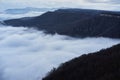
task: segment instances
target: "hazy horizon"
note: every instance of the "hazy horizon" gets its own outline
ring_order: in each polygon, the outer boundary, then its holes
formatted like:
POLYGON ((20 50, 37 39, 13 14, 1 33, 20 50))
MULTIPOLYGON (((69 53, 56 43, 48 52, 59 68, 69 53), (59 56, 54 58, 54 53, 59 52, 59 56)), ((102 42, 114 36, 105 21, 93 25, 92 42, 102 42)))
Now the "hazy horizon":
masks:
POLYGON ((62 7, 69 8, 77 8, 92 9, 96 9, 105 10, 109 10, 120 11, 120 1, 118 0, 75 0, 77 1, 69 0, 44 0, 46 1, 40 0, 30 0, 32 1, 24 0, 8 0, 10 1, 6 0, 0 0, 0 10, 2 10, 12 8, 21 8, 30 7, 45 8, 64 8, 62 7))

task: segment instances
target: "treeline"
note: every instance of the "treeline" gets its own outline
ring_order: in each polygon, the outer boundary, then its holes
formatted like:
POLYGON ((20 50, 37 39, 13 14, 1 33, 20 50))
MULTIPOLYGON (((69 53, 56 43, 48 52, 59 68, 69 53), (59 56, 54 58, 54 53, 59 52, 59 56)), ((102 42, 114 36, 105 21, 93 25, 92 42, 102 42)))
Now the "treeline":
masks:
POLYGON ((85 54, 79 57, 67 62, 62 64, 56 69, 54 69, 44 78, 41 80, 120 80, 120 44, 117 45, 112 47, 108 49, 105 49, 95 53, 85 54))
POLYGON ((34 27, 40 30, 44 30, 48 33, 53 33, 51 34, 57 33, 63 35, 67 35, 75 37, 105 37, 116 38, 120 38, 120 20, 119 15, 120 17, 120 12, 103 11, 99 10, 95 10, 77 9, 60 9, 53 12, 48 12, 40 16, 35 17, 31 18, 26 18, 16 19, 8 20, 4 21, 5 25, 20 26, 34 27), (111 17, 110 15, 114 16, 115 17, 111 17), (107 16, 108 14, 109 16, 107 16))

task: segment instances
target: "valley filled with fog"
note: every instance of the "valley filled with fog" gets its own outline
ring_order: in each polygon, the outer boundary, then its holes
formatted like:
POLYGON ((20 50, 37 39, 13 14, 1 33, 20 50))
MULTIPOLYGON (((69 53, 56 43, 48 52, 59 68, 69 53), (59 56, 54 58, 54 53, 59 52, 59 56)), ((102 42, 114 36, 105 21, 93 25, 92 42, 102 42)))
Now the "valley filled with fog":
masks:
POLYGON ((37 16, 44 13, 45 12, 30 12, 23 14, 10 14, 6 13, 2 12, 4 13, 0 13, 0 21, 10 19, 14 19, 24 17, 30 17, 37 16), (14 15, 14 16, 13 17, 13 15, 14 15))
MULTIPOLYGON (((39 31, 32 28, 16 27, 0 25, 0 80, 41 80, 49 71, 55 67, 57 67, 62 63, 79 56, 83 54, 87 54, 89 53, 98 51, 102 49, 110 47, 116 44, 120 43, 120 40, 118 39, 105 38, 101 37, 97 38, 74 38, 62 35, 57 35, 59 34, 52 35, 43 33, 43 31, 39 31)), ((12 14, 8 14, 2 13, 0 15, 0 19, 2 20, 14 18, 27 17, 36 16, 43 12, 28 12, 30 13, 22 14, 17 14, 13 16, 12 14)))

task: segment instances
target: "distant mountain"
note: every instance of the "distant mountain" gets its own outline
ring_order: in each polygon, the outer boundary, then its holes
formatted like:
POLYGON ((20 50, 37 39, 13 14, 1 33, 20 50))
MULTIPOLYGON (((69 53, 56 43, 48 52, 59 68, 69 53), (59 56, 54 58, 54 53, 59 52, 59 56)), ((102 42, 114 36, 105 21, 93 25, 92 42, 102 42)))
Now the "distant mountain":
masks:
POLYGON ((105 37, 116 38, 120 38, 120 12, 107 11, 97 10, 79 9, 60 9, 53 12, 50 11, 40 16, 35 17, 28 19, 23 18, 19 19, 15 19, 3 21, 7 25, 17 26, 21 26, 34 27, 39 29, 40 30, 44 30, 49 33, 53 33, 51 34, 57 33, 63 35, 67 35, 75 37, 105 37))
POLYGON ((98 52, 94 53, 91 53, 86 55, 86 54, 72 60, 62 64, 56 69, 54 69, 50 72, 49 73, 45 78, 42 79, 45 80, 120 80, 120 44, 117 45, 112 47, 108 49, 102 50, 98 52))
POLYGON ((37 8, 29 7, 25 7, 27 8, 22 8, 18 9, 20 8, 16 9, 18 8, 14 9, 9 9, 5 10, 5 13, 10 14, 23 14, 33 11, 37 12, 41 12, 52 11, 56 9, 54 8, 37 8))

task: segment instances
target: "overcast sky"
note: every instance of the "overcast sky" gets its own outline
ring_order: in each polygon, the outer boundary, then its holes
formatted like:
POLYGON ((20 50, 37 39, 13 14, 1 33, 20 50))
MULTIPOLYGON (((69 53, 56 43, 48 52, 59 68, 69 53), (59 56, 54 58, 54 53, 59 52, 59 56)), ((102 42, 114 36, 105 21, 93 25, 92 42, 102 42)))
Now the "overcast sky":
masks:
POLYGON ((42 8, 44 7, 57 8, 55 7, 59 8, 64 7, 79 8, 88 8, 97 9, 112 10, 120 10, 119 7, 120 9, 120 0, 0 0, 0 9, 12 8, 27 7, 38 7, 42 8))

